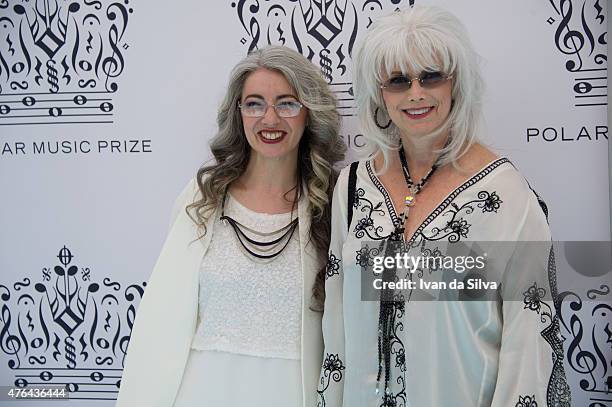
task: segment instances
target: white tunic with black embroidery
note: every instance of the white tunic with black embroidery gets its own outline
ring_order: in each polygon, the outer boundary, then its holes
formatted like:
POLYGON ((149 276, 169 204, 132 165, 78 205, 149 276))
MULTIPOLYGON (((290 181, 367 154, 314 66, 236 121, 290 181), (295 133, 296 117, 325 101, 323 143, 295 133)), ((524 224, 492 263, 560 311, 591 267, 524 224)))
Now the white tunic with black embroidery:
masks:
MULTIPOLYGON (((199 298, 198 325, 174 407, 225 406, 281 407, 302 405, 301 355, 301 331, 302 281, 298 230, 296 229, 290 242, 280 255, 268 263, 256 262, 243 252, 230 226, 216 218, 215 232, 201 266, 199 298)), ((229 195, 225 213, 249 228, 263 232, 277 230, 288 224, 291 219, 290 214, 264 214, 251 211, 229 195)))
MULTIPOLYGON (((332 212, 332 234, 326 276, 326 296, 323 326, 325 348, 318 393, 320 407, 387 406, 436 407, 515 407, 570 406, 570 395, 562 365, 563 351, 554 304, 549 299, 556 295, 554 256, 538 259, 537 281, 515 277, 525 265, 519 256, 512 256, 504 266, 505 272, 501 286, 506 295, 495 301, 403 301, 395 307, 391 338, 389 393, 384 401, 384 365, 377 393, 379 370, 378 330, 380 302, 362 300, 362 266, 372 261, 372 251, 361 243, 384 241, 392 232, 399 216, 388 193, 373 171, 373 161, 361 161, 358 167, 351 225, 347 225, 348 207, 348 167, 342 171, 334 193, 332 212)), ((545 214, 535 193, 507 159, 501 158, 492 162, 448 195, 418 228, 410 242, 411 250, 445 250, 449 242, 534 241, 550 242, 551 237, 545 214)))

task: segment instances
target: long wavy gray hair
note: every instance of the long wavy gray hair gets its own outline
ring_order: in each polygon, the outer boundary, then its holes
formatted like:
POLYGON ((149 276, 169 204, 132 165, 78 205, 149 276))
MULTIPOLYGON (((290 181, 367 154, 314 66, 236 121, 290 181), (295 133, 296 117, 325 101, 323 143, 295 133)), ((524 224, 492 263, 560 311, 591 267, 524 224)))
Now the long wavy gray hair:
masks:
MULTIPOLYGON (((215 164, 202 166, 197 173, 197 180, 202 198, 188 206, 187 211, 196 224, 205 231, 208 218, 221 205, 226 189, 246 171, 251 151, 244 132, 241 114, 238 106, 245 81, 250 74, 260 69, 267 69, 280 72, 295 91, 300 102, 308 109, 305 129, 299 145, 297 191, 295 205, 305 185, 308 192, 308 209, 311 215, 311 224, 309 236, 319 255, 326 259, 330 238, 331 199, 337 175, 333 165, 343 159, 346 147, 339 134, 341 120, 337 110, 337 101, 317 67, 296 51, 282 46, 270 46, 252 52, 237 64, 231 72, 228 89, 217 115, 218 132, 211 141, 210 148, 215 160, 215 164)), ((320 269, 313 290, 314 308, 321 309, 324 298, 324 281, 325 269, 320 269)))

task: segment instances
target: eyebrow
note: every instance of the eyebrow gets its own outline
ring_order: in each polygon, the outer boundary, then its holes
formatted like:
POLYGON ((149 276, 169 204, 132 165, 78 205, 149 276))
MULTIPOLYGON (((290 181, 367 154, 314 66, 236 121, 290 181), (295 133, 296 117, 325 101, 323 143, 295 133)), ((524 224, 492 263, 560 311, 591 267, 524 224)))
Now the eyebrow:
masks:
MULTIPOLYGON (((292 98, 297 100, 297 98, 295 95, 289 94, 284 94, 276 97, 275 100, 278 100, 286 98, 292 98)), ((251 94, 244 97, 245 100, 249 98, 256 98, 264 100, 266 99, 261 95, 257 94, 251 94)))

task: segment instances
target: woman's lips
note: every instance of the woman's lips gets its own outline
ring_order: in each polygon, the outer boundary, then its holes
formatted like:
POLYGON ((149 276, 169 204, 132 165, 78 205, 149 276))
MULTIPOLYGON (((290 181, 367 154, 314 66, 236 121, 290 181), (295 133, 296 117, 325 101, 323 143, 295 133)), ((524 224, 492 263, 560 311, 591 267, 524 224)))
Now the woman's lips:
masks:
POLYGON ((261 141, 267 144, 275 144, 281 142, 285 137, 287 133, 283 131, 277 130, 264 130, 257 133, 261 141))
POLYGON ((402 110, 405 115, 411 119, 420 119, 424 118, 429 115, 429 113, 434 109, 433 105, 428 107, 405 109, 402 110))

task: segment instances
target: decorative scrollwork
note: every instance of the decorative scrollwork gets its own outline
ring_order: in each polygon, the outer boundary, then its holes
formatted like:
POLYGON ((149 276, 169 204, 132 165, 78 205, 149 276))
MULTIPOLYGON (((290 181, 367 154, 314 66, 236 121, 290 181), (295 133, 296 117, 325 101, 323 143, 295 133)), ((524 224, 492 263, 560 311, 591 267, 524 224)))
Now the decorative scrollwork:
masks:
MULTIPOLYGON (((90 370, 92 378, 110 380, 117 393, 118 387, 114 385, 117 381, 111 378, 106 379, 103 372, 108 368, 119 370, 123 365, 134 320, 136 307, 144 292, 144 284, 133 284, 122 290, 121 284, 108 278, 104 279, 103 285, 91 281, 91 269, 73 264, 74 255, 65 245, 58 253, 59 264, 52 267, 43 267, 40 282, 35 283, 27 277, 13 284, 12 289, 0 284, 0 351, 9 357, 8 365, 16 374, 22 369, 36 372, 39 368, 40 378, 46 383, 53 384, 56 380, 64 384, 66 379, 57 376, 78 376, 90 370), (64 373, 55 373, 58 369, 64 373)), ((29 379, 20 376, 14 384, 23 387, 29 386, 29 379)), ((80 397, 95 398, 95 394, 83 393, 80 397)), ((77 383, 69 383, 65 385, 78 390, 77 383)))

